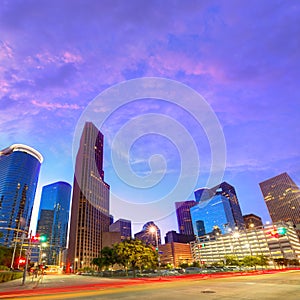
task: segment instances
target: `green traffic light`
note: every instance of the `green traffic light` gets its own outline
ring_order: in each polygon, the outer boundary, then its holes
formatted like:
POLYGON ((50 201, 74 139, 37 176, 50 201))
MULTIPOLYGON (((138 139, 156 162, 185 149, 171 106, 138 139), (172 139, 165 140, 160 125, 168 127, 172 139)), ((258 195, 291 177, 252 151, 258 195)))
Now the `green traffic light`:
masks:
POLYGON ((287 231, 287 228, 283 227, 279 227, 277 230, 280 235, 285 235, 287 231))
POLYGON ((47 241, 47 237, 45 235, 41 235, 43 236, 40 236, 40 241, 42 242, 46 242, 47 241))

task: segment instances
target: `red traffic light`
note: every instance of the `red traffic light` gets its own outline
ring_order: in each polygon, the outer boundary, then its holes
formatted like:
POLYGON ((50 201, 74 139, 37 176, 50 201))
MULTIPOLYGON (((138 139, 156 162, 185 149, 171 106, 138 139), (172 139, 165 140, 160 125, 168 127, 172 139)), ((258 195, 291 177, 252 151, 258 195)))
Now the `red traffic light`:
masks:
POLYGON ((21 265, 25 265, 26 261, 26 259, 22 257, 19 257, 18 260, 18 264, 21 265))

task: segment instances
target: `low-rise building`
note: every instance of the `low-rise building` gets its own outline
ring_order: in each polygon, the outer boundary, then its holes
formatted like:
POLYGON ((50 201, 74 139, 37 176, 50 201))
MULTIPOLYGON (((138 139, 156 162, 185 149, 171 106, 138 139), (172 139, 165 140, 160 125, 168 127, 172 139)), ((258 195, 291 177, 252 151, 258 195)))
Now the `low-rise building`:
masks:
POLYGON ((185 263, 191 263, 193 260, 190 244, 186 243, 187 244, 181 243, 172 242, 163 245, 159 245, 159 256, 160 262, 163 266, 164 265, 170 264, 176 267, 180 266, 180 264, 185 263))
POLYGON ((249 255, 263 255, 269 258, 271 263, 277 258, 293 259, 300 260, 300 242, 295 229, 292 223, 284 223, 280 222, 259 227, 253 229, 234 231, 233 232, 221 235, 217 235, 213 237, 209 236, 204 236, 197 239, 197 241, 191 243, 191 248, 193 260, 201 262, 203 264, 210 265, 221 261, 225 262, 226 256, 231 255, 236 256, 239 260, 249 255))

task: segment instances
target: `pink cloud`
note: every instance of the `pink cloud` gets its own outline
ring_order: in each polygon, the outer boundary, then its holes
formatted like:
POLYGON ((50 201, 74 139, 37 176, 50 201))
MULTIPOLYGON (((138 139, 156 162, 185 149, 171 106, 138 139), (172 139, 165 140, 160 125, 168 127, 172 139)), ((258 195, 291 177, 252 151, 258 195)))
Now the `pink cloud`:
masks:
POLYGON ((31 103, 36 106, 44 108, 48 110, 61 109, 68 109, 75 110, 82 109, 82 107, 76 104, 58 103, 41 102, 35 101, 37 100, 32 100, 31 103))

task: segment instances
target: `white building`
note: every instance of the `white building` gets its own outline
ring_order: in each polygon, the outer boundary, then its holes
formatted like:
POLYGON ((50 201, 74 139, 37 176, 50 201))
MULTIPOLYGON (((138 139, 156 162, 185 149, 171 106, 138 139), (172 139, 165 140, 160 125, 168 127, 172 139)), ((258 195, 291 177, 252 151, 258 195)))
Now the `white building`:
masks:
POLYGON ((300 242, 294 227, 291 223, 283 223, 281 222, 245 230, 234 231, 223 235, 218 235, 214 237, 206 236, 201 237, 196 241, 191 243, 191 248, 193 259, 207 265, 224 261, 225 263, 225 256, 230 255, 236 256, 239 260, 249 255, 263 255, 269 258, 272 264, 273 259, 279 258, 294 259, 300 260, 300 242))

